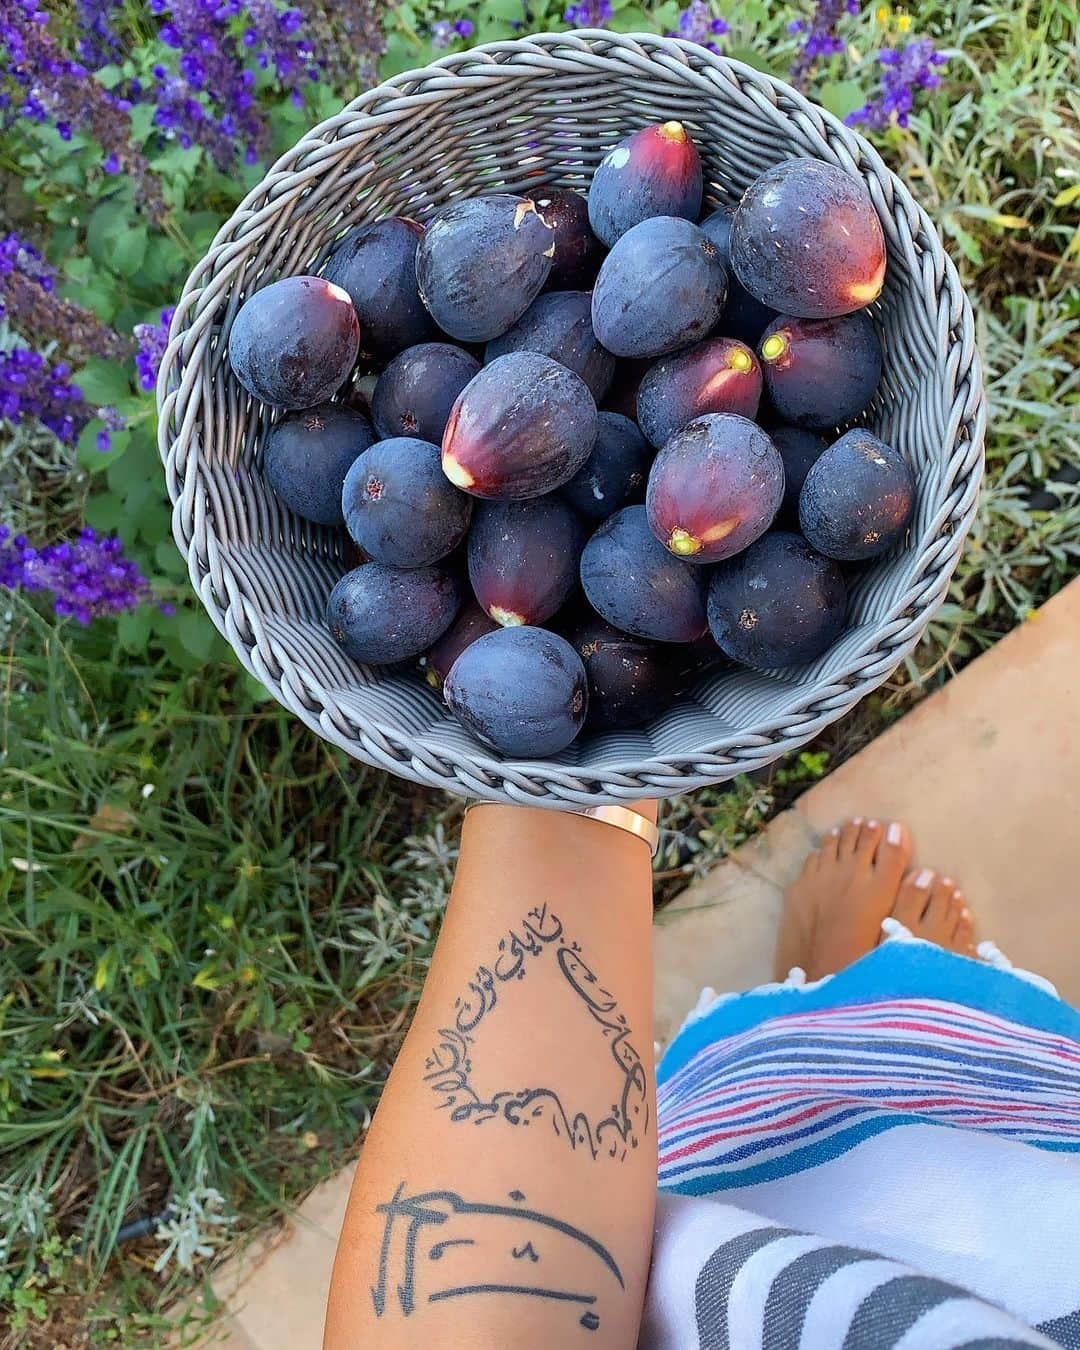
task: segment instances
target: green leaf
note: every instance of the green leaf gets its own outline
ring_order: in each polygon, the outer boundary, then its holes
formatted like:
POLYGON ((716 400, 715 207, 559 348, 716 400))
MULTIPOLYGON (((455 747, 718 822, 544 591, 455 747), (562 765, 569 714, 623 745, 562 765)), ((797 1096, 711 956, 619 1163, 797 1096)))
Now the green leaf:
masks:
POLYGON ((522 8, 521 0, 487 0, 484 6, 485 16, 504 21, 521 20, 522 8))
POLYGON ((253 702, 260 703, 273 699, 271 692, 255 677, 245 670, 242 675, 242 685, 253 702))
POLYGON ((758 48, 744 46, 734 48, 728 53, 732 59, 739 61, 755 69, 768 74, 777 75, 781 73, 775 65, 762 55, 758 48))
POLYGON ((122 277, 132 277, 139 269, 146 254, 148 242, 148 230, 143 222, 130 223, 134 214, 129 201, 112 199, 96 208, 92 214, 87 229, 87 246, 93 259, 122 277))
POLYGON ((147 605, 142 605, 134 612, 121 615, 117 621, 117 632, 119 640, 124 649, 131 652, 145 651, 151 630, 151 612, 147 605))
POLYGON ((380 78, 385 79, 425 63, 430 59, 432 54, 429 46, 420 46, 411 38, 399 32, 391 32, 387 37, 385 52, 379 64, 380 78))
POLYGON ((152 103, 140 103, 130 109, 129 114, 131 125, 131 139, 138 142, 144 142, 150 135, 153 130, 153 121, 155 114, 155 109, 152 103))
POLYGON ((107 89, 113 89, 123 79, 123 73, 119 65, 109 64, 98 69, 93 77, 107 89))
POLYGON ((141 513, 138 523, 138 535, 148 547, 155 548, 163 541, 171 540, 171 509, 168 503, 163 497, 163 484, 160 477, 155 476, 156 487, 153 500, 148 503, 141 513))
POLYGON ((96 417, 88 423, 81 433, 77 444, 76 455, 77 462, 92 474, 102 473, 125 453, 130 439, 130 431, 115 431, 110 433, 112 442, 111 447, 105 451, 99 449, 96 442, 97 435, 104 429, 104 422, 96 417))
POLYGON ((961 249, 969 260, 978 265, 983 263, 983 253, 978 243, 971 234, 958 224, 954 216, 946 215, 941 223, 948 234, 955 238, 961 249))
MULTIPOLYGON (((96 274, 90 275, 83 281, 74 283, 64 283, 58 288, 61 296, 89 309, 104 322, 110 322, 115 314, 118 306, 115 278, 106 272, 98 270, 96 274)), ((79 260, 84 261, 92 267, 91 259, 79 260)))
POLYGON ((1058 193, 1054 198, 1052 204, 1055 207, 1060 207, 1067 206, 1080 199, 1080 184, 1074 184, 1058 193))
POLYGON ((681 11, 680 7, 676 0, 668 0, 668 2, 659 6, 653 13, 653 24, 665 30, 670 29, 676 29, 681 11))
POLYGON ((647 31, 650 25, 648 17, 643 9, 634 5, 617 12, 609 25, 614 32, 625 33, 647 31))
POLYGON ((858 82, 851 80, 825 83, 821 88, 818 95, 820 101, 827 111, 842 120, 850 114, 865 105, 866 99, 861 87, 858 82))
POLYGON ((169 537, 161 539, 155 546, 153 552, 154 561, 157 571, 171 578, 184 579, 189 575, 186 560, 177 547, 170 533, 169 537))
POLYGON ((1004 214, 987 207, 976 204, 962 204, 956 208, 958 212, 970 217, 983 220, 1000 228, 1013 229, 1030 229, 1030 222, 1024 218, 1011 214, 1004 214))
POLYGON ((178 617, 178 635, 186 651, 192 656, 204 661, 209 658, 213 650, 217 634, 208 617, 200 610, 184 610, 178 617))
POLYGON ((131 278, 139 271, 146 255, 149 239, 147 227, 141 224, 123 231, 116 239, 110 257, 109 264, 118 274, 126 278, 131 278))
POLYGON ((86 523, 96 530, 106 533, 113 533, 124 520, 126 512, 123 505, 118 497, 110 493, 106 493, 90 498, 86 505, 84 515, 86 523))
POLYGON ((77 382, 87 400, 97 405, 114 405, 131 394, 131 370, 122 363, 92 356, 77 375, 77 382))
POLYGON ((183 223, 187 238, 200 253, 204 252, 211 242, 222 224, 222 218, 219 213, 211 211, 191 212, 186 216, 183 223))

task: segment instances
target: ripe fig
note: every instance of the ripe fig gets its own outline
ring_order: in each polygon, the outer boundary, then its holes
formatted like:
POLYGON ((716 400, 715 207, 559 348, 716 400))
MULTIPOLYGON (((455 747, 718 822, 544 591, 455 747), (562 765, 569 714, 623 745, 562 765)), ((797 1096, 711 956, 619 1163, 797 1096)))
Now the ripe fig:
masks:
POLYGON ((466 386, 454 405, 442 441, 442 468, 452 483, 474 496, 499 499, 523 499, 544 495, 568 481, 587 460, 597 437, 597 414, 594 400, 580 377, 548 357, 530 352, 512 352, 491 362, 466 386))
POLYGON ((782 459, 767 434, 747 419, 731 414, 711 414, 693 420, 672 436, 654 461, 647 489, 646 501, 649 523, 655 535, 673 554, 694 563, 711 563, 740 552, 767 530, 776 515, 783 496, 784 480, 782 459))

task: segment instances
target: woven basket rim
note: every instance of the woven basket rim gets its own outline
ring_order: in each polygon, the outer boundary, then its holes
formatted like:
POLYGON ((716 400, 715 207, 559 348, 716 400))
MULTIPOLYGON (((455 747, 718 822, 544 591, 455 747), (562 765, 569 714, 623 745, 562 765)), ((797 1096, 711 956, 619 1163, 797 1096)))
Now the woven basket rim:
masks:
POLYGON ((449 54, 430 65, 401 73, 346 104, 339 113, 312 128, 276 161, 223 225, 189 276, 177 304, 158 378, 159 443, 173 514, 174 538, 187 560, 192 583, 211 618, 247 669, 312 730, 360 759, 426 785, 474 795, 552 806, 653 796, 704 786, 762 766, 806 741, 886 680, 915 645, 944 596, 977 508, 986 406, 971 307, 931 220, 869 143, 781 80, 681 39, 594 30, 519 37, 449 54), (760 106, 762 99, 818 138, 827 154, 876 181, 933 261, 938 299, 949 298, 944 312, 950 359, 957 353, 954 406, 961 407, 947 476, 933 520, 918 542, 919 562, 887 614, 849 654, 845 671, 819 685, 791 686, 790 707, 692 751, 658 758, 656 754, 598 768, 533 761, 508 762, 476 743, 467 752, 431 751, 389 722, 366 718, 362 728, 327 696, 315 697, 319 682, 269 636, 242 582, 222 554, 199 479, 199 454, 191 451, 198 432, 200 399, 193 396, 220 309, 218 302, 199 307, 208 283, 218 281, 220 291, 245 262, 248 253, 236 236, 270 215, 286 196, 306 190, 312 181, 311 158, 330 160, 357 121, 369 122, 356 133, 369 138, 372 120, 389 127, 424 105, 521 65, 524 78, 560 54, 603 66, 614 59, 643 75, 653 67, 710 84, 720 79, 760 106))

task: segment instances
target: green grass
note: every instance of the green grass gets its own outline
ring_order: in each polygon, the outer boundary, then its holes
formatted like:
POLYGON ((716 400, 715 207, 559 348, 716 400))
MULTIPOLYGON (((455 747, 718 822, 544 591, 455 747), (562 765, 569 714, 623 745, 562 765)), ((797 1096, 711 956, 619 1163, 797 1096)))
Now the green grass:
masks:
MULTIPOLYGON (((1 619, 0 822, 0 1282, 0 1346, 161 1343, 163 1309, 202 1284, 210 1258, 153 1269, 165 1246, 152 1235, 117 1245, 121 1227, 179 1204, 184 1234, 225 1247, 251 1233, 353 1153, 419 988, 452 867, 458 805, 347 761, 254 691, 232 663, 212 659, 193 676, 155 645, 144 658, 122 647, 108 624, 82 634, 15 602, 1 619)), ((958 49, 947 89, 930 100, 909 136, 892 132, 881 147, 943 227, 975 299, 990 402, 988 477, 975 529, 946 605, 905 669, 816 745, 750 781, 673 802, 657 876, 662 899, 674 892, 1068 582, 1080 556, 1080 494, 1066 487, 1053 511, 1031 510, 1029 494, 1079 457, 1076 413, 1080 362, 1079 205, 1080 101, 1075 90, 1076 18, 1067 3, 1004 5, 913 5, 913 25, 958 49)), ((86 486, 51 445, 26 437, 0 450, 0 489, 18 519, 54 528, 77 518, 86 486)))

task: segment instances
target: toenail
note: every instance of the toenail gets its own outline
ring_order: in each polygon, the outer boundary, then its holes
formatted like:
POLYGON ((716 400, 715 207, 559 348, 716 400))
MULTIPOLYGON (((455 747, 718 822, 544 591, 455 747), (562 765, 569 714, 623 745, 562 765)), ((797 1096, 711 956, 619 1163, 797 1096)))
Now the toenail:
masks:
POLYGON ((933 871, 929 869, 924 869, 917 874, 914 880, 914 886, 921 889, 926 889, 930 887, 934 877, 933 871))
POLYGON ((902 835, 900 824, 893 822, 888 825, 886 833, 887 842, 894 845, 898 845, 901 843, 902 835))
POLYGON ((951 878, 947 876, 943 876, 942 880, 942 884, 947 887, 954 888, 955 884, 951 878))
POLYGON ((839 836, 840 832, 840 827, 833 827, 828 831, 829 837, 835 837, 839 836))
POLYGON ((873 819, 867 821, 867 827, 872 830, 879 828, 879 822, 873 819))
POLYGON ((864 821, 862 817, 854 817, 851 823, 856 826, 860 826, 864 824, 864 821))
POLYGON ((965 920, 971 920, 971 914, 970 910, 965 906, 961 911, 961 918, 965 920))

